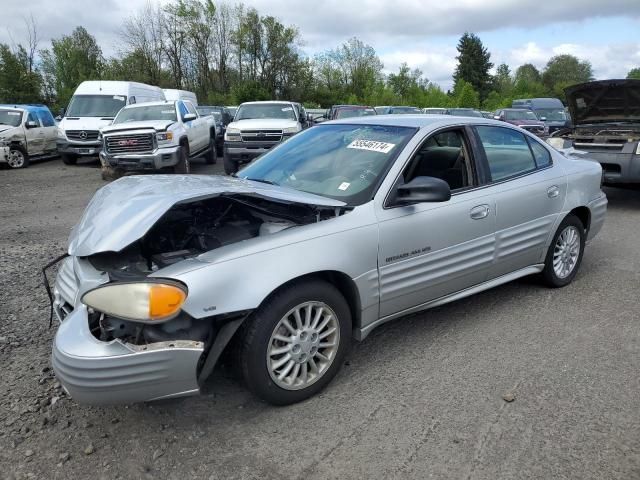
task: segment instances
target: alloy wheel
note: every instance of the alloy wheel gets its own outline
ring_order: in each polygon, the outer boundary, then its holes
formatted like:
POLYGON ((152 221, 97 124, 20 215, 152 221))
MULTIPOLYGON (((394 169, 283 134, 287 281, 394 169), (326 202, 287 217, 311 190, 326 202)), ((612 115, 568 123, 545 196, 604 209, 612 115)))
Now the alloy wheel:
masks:
POLYGON ((558 237, 554 247, 553 260, 553 268, 557 277, 561 279, 567 278, 573 271, 577 264, 580 252, 581 240, 580 234, 577 228, 572 225, 568 225, 561 233, 558 237))

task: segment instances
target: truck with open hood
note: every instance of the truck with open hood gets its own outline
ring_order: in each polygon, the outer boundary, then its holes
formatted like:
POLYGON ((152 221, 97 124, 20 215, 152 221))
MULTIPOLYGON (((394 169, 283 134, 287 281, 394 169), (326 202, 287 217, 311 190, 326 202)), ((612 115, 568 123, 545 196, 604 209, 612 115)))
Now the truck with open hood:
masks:
POLYGON ((559 150, 571 148, 585 153, 585 157, 599 162, 603 168, 604 182, 610 185, 640 185, 640 80, 603 80, 574 85, 565 89, 569 109, 573 122, 573 127, 558 130, 548 139, 548 143, 559 150))

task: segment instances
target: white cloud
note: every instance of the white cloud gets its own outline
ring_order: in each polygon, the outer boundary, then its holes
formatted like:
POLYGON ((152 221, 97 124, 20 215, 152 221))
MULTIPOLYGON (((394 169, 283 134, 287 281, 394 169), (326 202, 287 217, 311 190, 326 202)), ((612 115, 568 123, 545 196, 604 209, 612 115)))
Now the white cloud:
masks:
POLYGON ((426 46, 425 49, 405 51, 394 51, 380 56, 384 64, 386 73, 396 71, 402 63, 406 62, 411 69, 419 68, 430 81, 437 83, 444 89, 451 88, 451 77, 457 63, 455 57, 457 53, 455 47, 444 48, 440 46, 436 47, 430 47, 426 46))

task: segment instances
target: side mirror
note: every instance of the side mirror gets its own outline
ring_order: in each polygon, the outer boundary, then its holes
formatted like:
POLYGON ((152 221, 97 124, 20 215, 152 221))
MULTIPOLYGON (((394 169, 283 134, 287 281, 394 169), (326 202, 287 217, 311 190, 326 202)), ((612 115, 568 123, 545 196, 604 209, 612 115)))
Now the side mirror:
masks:
POLYGON ((409 182, 398 187, 396 197, 396 204, 408 204, 428 202, 443 202, 448 201, 451 197, 451 192, 449 184, 443 180, 435 177, 419 176, 409 182))
POLYGON ((38 124, 34 121, 27 121, 25 125, 26 128, 28 129, 37 128, 38 126, 38 124))
POLYGON ((61 115, 57 115, 59 116, 56 116, 54 120, 58 122, 60 122, 61 121, 63 117, 61 115))
POLYGON ((197 118, 197 115, 190 113, 188 113, 183 116, 183 121, 186 122, 194 120, 197 118))
POLYGON ((493 119, 496 120, 501 120, 501 117, 499 116, 493 116, 493 119))
POLYGON ((547 120, 547 117, 540 117, 540 120, 544 122, 545 121, 547 120))

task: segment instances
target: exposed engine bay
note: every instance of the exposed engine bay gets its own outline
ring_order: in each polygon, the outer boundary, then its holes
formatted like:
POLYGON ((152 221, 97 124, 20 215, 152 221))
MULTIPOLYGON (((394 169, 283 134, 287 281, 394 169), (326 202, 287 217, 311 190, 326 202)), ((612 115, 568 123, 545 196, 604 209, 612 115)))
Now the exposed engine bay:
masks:
MULTIPOLYGON (((142 279, 156 271, 178 262, 224 246, 261 236, 271 235, 286 229, 317 222, 340 215, 345 210, 330 208, 326 209, 300 204, 286 204, 245 196, 220 196, 212 198, 175 205, 163 215, 143 237, 119 252, 105 252, 92 255, 88 259, 96 269, 107 272, 112 281, 134 281, 142 279)), ((156 325, 143 324, 106 316, 97 312, 90 317, 90 328, 94 336, 102 341, 110 341, 117 338, 134 345, 142 345, 166 341, 189 340, 206 342, 215 335, 213 322, 197 321, 184 312, 172 320, 156 325)))
POLYGON ((573 140, 578 142, 583 141, 596 144, 623 144, 629 142, 635 142, 640 140, 640 125, 609 124, 611 125, 603 124, 605 125, 599 125, 579 126, 572 129, 563 129, 554 133, 552 137, 559 137, 573 140))

